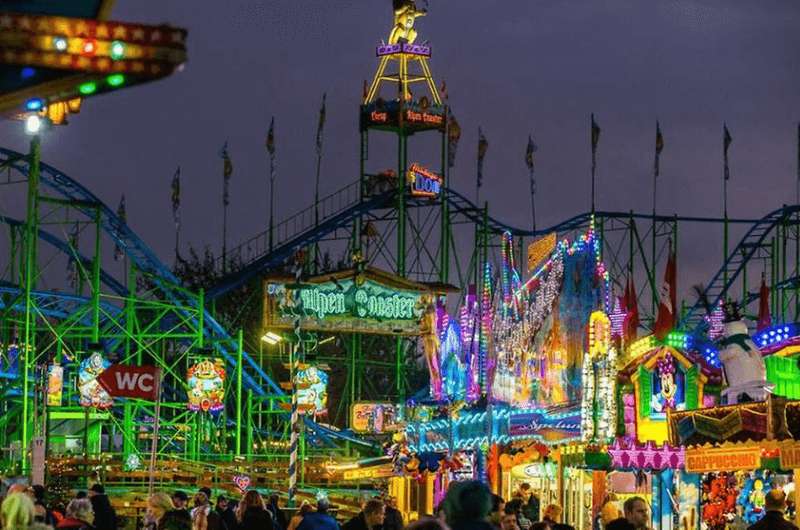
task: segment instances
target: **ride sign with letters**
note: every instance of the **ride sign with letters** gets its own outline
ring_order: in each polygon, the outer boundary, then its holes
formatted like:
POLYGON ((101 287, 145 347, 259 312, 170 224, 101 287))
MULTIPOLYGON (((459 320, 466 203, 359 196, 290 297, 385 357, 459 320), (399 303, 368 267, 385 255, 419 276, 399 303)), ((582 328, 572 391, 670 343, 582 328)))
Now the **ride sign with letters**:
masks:
POLYGON ((160 369, 153 366, 131 366, 115 364, 106 369, 97 379, 99 384, 113 397, 124 397, 144 399, 154 401, 158 400, 160 381, 160 369))

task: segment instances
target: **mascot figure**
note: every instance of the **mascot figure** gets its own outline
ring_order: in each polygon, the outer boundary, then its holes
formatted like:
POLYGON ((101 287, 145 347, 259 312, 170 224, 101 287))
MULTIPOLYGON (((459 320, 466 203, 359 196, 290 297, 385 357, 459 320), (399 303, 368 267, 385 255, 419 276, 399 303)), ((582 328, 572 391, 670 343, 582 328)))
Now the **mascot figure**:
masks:
POLYGON ((402 42, 410 44, 414 42, 417 36, 417 32, 413 28, 416 18, 427 15, 426 9, 418 9, 414 0, 393 0, 394 18, 394 27, 389 38, 389 44, 396 44, 402 42))
POLYGON ((725 319, 723 336, 720 341, 721 350, 719 356, 723 366, 727 388, 722 392, 723 402, 727 397, 727 404, 733 404, 752 401, 766 401, 770 385, 766 382, 766 370, 765 363, 759 349, 751 339, 746 325, 739 313, 738 308, 735 303, 725 304, 725 319))

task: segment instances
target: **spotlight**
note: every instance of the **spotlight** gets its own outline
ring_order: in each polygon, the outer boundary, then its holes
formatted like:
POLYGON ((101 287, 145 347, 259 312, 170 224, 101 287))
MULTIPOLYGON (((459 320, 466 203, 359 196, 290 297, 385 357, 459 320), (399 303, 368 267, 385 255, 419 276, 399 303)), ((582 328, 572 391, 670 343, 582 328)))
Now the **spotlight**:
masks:
POLYGON ((28 116, 25 120, 25 130, 28 135, 35 135, 39 134, 43 127, 44 122, 43 118, 36 114, 28 116))

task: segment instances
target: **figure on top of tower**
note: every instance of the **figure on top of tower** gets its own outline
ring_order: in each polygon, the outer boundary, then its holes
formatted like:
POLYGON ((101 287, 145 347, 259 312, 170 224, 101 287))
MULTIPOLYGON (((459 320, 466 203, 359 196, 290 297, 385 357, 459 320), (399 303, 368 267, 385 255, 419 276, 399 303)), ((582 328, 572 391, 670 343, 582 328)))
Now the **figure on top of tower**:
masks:
POLYGON ((414 42, 417 36, 417 32, 413 28, 416 18, 427 15, 427 10, 423 8, 421 9, 417 7, 415 0, 392 0, 394 12, 394 27, 389 38, 389 44, 396 44, 401 42, 405 42, 410 44, 414 42))

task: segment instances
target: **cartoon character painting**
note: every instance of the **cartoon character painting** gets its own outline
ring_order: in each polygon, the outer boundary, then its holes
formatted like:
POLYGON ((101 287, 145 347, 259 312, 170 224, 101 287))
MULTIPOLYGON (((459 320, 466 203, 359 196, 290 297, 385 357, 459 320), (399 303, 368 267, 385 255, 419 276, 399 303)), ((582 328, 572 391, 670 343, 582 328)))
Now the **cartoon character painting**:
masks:
POLYGON ((653 395, 651 399, 651 403, 652 411, 657 414, 662 414, 669 410, 685 410, 685 374, 677 367, 674 359, 669 353, 665 353, 657 362, 655 371, 653 375, 653 395))
POLYGON ((80 405, 86 407, 93 407, 102 409, 109 408, 113 405, 113 399, 99 383, 96 378, 112 364, 98 352, 94 352, 82 361, 79 368, 78 383, 78 388, 80 396, 80 405))
POLYGON ((220 412, 224 407, 224 385, 226 377, 226 371, 222 360, 218 359, 213 361, 209 360, 203 360, 190 367, 187 374, 188 396, 188 408, 193 411, 220 412))

